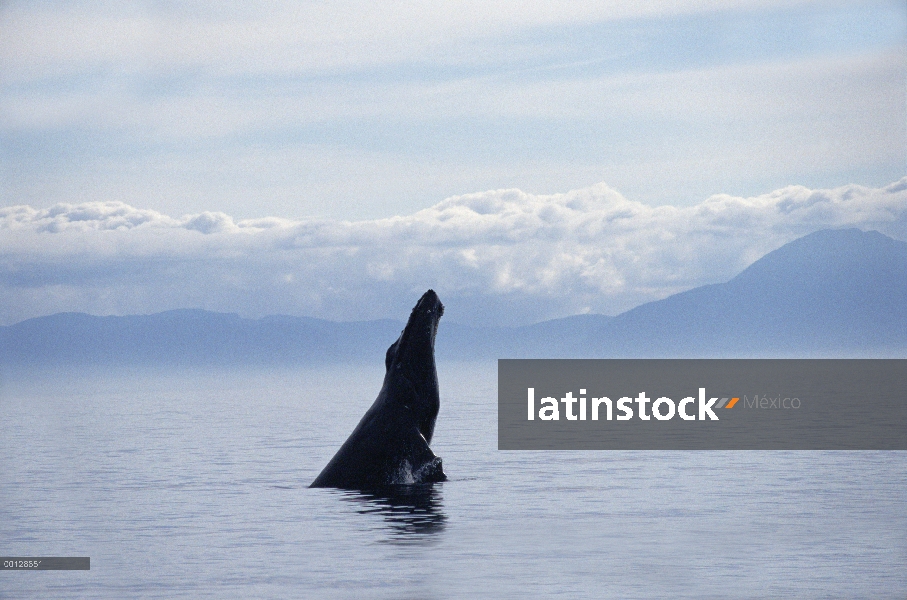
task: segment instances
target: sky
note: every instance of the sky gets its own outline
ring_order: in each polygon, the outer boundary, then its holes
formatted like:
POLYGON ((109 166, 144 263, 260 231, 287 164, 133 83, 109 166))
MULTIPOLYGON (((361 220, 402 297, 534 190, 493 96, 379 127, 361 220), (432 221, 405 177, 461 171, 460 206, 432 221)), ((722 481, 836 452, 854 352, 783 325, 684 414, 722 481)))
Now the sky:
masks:
POLYGON ((456 321, 518 324, 583 312, 612 313, 698 285, 724 281, 766 252, 809 232, 832 225, 872 228, 904 240, 907 160, 907 8, 902 1, 856 2, 465 2, 430 3, 298 2, 33 2, 6 0, 0 7, 0 208, 0 324, 67 310, 109 315, 198 307, 253 316, 280 313, 348 320, 389 317, 402 319, 423 290, 434 285, 456 321))

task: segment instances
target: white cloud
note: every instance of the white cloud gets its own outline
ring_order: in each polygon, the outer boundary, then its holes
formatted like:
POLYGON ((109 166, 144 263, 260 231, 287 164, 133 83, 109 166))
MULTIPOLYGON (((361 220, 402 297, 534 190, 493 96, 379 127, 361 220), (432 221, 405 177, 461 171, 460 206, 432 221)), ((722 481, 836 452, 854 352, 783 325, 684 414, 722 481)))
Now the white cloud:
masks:
POLYGON ((791 240, 821 228, 856 226, 907 240, 907 180, 879 189, 852 185, 830 190, 812 190, 796 185, 755 197, 714 196, 692 207, 650 206, 629 200, 604 184, 545 197, 514 190, 499 190, 453 197, 415 214, 368 221, 261 219, 237 220, 217 211, 174 217, 116 202, 63 203, 46 209, 18 206, 0 209, 0 318, 5 323, 65 310, 105 314, 149 313, 178 307, 197 307, 253 315, 285 313, 349 320, 405 316, 414 298, 428 287, 436 289, 448 306, 449 319, 464 322, 517 324, 587 311, 612 313, 695 286, 727 280, 757 258, 791 240))

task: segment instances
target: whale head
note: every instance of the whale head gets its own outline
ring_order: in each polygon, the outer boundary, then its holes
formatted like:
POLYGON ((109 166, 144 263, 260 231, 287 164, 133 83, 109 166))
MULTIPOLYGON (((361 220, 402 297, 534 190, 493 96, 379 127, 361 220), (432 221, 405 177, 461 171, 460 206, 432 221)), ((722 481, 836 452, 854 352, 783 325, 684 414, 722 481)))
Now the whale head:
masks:
POLYGON ((444 311, 444 307, 434 290, 429 289, 420 299, 413 309, 406 326, 398 339, 388 348, 385 359, 386 369, 386 380, 390 377, 403 377, 414 387, 418 400, 417 404, 408 408, 417 414, 421 432, 427 441, 431 441, 435 421, 439 408, 438 382, 434 354, 434 345, 439 321, 444 311))

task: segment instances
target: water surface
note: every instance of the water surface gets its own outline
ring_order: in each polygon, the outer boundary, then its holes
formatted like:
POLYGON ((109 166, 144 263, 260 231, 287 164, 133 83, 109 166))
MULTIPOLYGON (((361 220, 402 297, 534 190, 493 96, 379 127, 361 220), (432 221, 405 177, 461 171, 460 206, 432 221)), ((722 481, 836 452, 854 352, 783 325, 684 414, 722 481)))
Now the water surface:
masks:
POLYGON ((0 555, 91 556, 91 572, 0 572, 0 598, 66 597, 107 598, 137 597, 514 598, 536 597, 593 598, 904 598, 907 592, 907 452, 503 452, 496 450, 496 363, 439 364, 442 406, 432 447, 443 459, 450 481, 382 496, 307 487, 354 427, 381 387, 382 366, 232 371, 4 373, 0 397, 0 555))

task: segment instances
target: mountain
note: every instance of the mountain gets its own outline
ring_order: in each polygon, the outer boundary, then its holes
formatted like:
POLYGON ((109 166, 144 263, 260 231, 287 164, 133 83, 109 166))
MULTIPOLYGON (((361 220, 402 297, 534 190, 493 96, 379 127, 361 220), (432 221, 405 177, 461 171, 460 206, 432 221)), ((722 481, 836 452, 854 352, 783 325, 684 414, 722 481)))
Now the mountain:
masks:
POLYGON ((875 356, 907 349, 907 244, 874 231, 846 230, 822 230, 796 240, 764 256, 727 283, 703 286, 637 307, 618 316, 592 333, 587 341, 602 356, 875 356))
MULTIPOLYGON (((907 244, 877 233, 850 229, 819 231, 792 242, 764 256, 726 283, 703 286, 637 307, 618 316, 579 315, 523 327, 475 327, 442 321, 436 349, 439 360, 514 358, 629 357, 666 357, 907 356, 907 244)), ((100 317, 77 313, 61 313, 0 328, 0 365, 179 365, 308 364, 362 361, 381 364, 387 347, 397 338, 405 323, 389 320, 342 323, 303 317, 277 316, 254 319, 200 310, 177 310, 144 316, 100 317)))
POLYGON ((389 320, 371 321, 359 323, 339 323, 306 317, 272 316, 256 320, 242 318, 237 315, 191 309, 170 311, 144 316, 100 317, 77 313, 64 313, 31 319, 0 329, 0 355, 4 364, 53 365, 91 364, 168 365, 315 363, 357 360, 383 361, 386 348, 398 336, 404 324, 389 320))
POLYGON ((520 327, 472 327, 454 323, 442 323, 436 342, 436 352, 439 359, 453 360, 462 359, 531 358, 564 357, 576 355, 580 346, 591 331, 608 323, 613 317, 597 314, 582 314, 520 327))
MULTIPOLYGON (((363 361, 380 364, 388 347, 399 335, 406 323, 390 320, 351 322, 336 322, 304 317, 270 316, 259 319, 246 319, 236 315, 187 308, 142 316, 94 316, 81 313, 63 313, 30 319, 8 327, 0 327, 0 365, 177 365, 308 364, 363 361)), ((543 356, 570 352, 563 340, 574 340, 592 325, 599 325, 611 318, 601 315, 580 315, 519 328, 476 328, 453 323, 444 323, 436 345, 438 358, 447 360, 493 358, 520 355, 543 356)))

